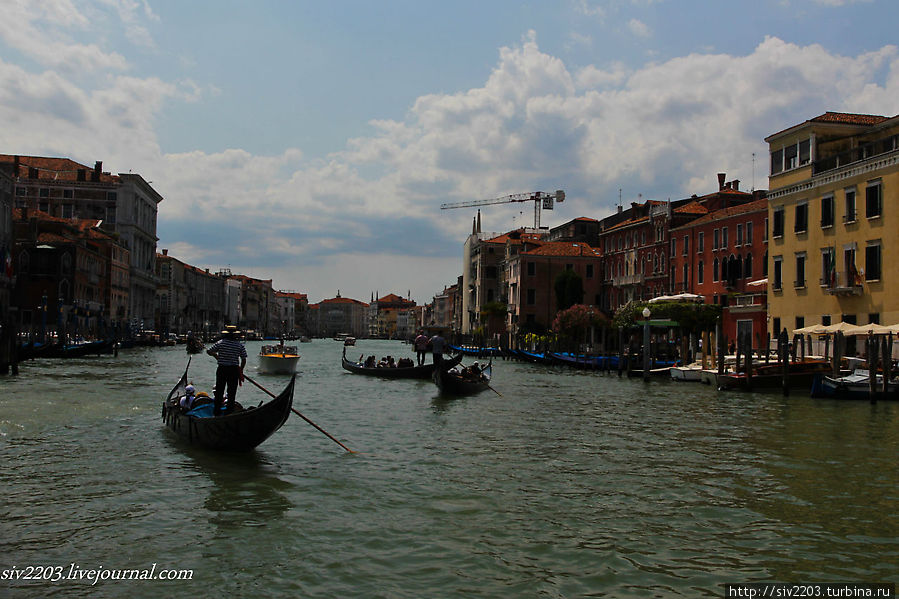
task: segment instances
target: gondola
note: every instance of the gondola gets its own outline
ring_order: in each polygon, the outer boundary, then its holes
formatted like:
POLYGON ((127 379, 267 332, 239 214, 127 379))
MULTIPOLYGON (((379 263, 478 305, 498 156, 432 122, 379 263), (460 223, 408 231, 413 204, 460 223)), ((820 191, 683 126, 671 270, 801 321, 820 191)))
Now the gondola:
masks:
MULTIPOLYGON (((355 374, 359 374, 384 378, 397 379, 430 379, 435 369, 435 364, 426 364, 421 366, 388 368, 366 367, 359 363, 351 361, 346 358, 346 351, 344 350, 342 358, 342 365, 344 369, 355 374)), ((445 359, 442 363, 445 368, 451 368, 461 362, 463 355, 459 355, 445 359)))
POLYGON ((292 408, 296 375, 293 375, 289 383, 279 395, 270 401, 257 407, 253 406, 245 409, 238 409, 229 415, 214 417, 200 417, 184 413, 178 404, 187 384, 188 378, 187 369, 163 403, 162 410, 162 418, 167 428, 188 443, 208 449, 228 451, 250 451, 267 439, 287 421, 292 408))
POLYGON ((186 343, 186 352, 189 354, 198 354, 202 352, 205 348, 203 343, 198 339, 194 337, 189 337, 186 343))
POLYGON ((63 345, 57 344, 46 355, 47 357, 71 359, 72 358, 80 358, 88 356, 114 353, 114 342, 111 338, 106 340, 102 340, 63 345))
POLYGON ((481 376, 477 378, 472 378, 455 369, 438 369, 434 371, 432 379, 440 391, 441 395, 448 396, 467 396, 476 394, 491 388, 489 384, 492 372, 492 363, 481 372, 481 376))

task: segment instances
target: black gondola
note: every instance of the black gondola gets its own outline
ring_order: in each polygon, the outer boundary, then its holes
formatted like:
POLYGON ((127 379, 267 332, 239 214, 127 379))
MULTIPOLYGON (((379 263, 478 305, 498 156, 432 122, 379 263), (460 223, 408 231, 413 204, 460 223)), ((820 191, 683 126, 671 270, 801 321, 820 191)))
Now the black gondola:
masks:
POLYGON ((285 389, 275 398, 260 406, 237 410, 229 415, 206 418, 188 415, 181 410, 178 403, 184 392, 188 379, 186 370, 163 403, 162 410, 162 419, 168 428, 188 443, 208 449, 230 451, 250 451, 263 442, 283 425, 291 414, 296 374, 292 377, 285 389))
POLYGON ((79 358, 88 356, 114 353, 114 341, 111 339, 63 345, 57 344, 47 352, 46 357, 71 359, 72 358, 79 358))
POLYGON ((477 394, 490 388, 489 382, 492 371, 492 365, 488 365, 476 376, 450 368, 451 369, 439 369, 434 371, 432 378, 442 395, 455 396, 465 396, 477 394))
MULTIPOLYGON (((344 350, 342 358, 342 366, 346 370, 353 373, 384 378, 399 379, 426 379, 431 378, 435 370, 435 364, 427 364, 420 366, 387 368, 383 367, 366 367, 359 363, 350 361, 346 357, 346 351, 344 350)), ((451 358, 445 359, 442 363, 445 368, 451 368, 461 362, 464 355, 460 354, 451 358)))
POLYGON ((192 337, 187 339, 186 346, 186 352, 189 354, 196 354, 200 353, 205 349, 203 344, 198 338, 192 337))

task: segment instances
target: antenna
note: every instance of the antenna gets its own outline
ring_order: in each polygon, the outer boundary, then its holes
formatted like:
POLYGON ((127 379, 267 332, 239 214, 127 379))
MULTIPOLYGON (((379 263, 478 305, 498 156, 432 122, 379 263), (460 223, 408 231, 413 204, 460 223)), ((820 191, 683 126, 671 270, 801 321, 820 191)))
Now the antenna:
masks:
POLYGON ((752 191, 755 191, 755 163, 756 153, 752 151, 752 191))

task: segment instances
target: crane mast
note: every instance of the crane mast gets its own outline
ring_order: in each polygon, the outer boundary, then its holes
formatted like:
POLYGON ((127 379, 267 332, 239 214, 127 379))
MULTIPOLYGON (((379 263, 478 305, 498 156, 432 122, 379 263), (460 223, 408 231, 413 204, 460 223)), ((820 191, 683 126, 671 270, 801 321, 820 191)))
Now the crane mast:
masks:
POLYGON ((534 225, 537 230, 540 226, 540 221, 541 209, 546 210, 552 210, 555 202, 563 202, 565 198, 565 192, 562 190, 558 190, 553 193, 541 192, 533 192, 514 194, 497 198, 454 203, 445 203, 440 206, 441 210, 450 209, 472 207, 500 204, 533 201, 534 203, 534 225))

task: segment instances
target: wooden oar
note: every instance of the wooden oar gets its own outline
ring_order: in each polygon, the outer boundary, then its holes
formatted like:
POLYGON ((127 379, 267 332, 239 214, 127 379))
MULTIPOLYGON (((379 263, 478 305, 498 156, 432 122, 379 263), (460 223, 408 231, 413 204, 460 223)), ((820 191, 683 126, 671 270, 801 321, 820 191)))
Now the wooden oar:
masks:
MULTIPOLYGON (((329 438, 350 453, 358 453, 358 452, 351 450, 342 443, 297 410, 291 406, 292 411, 329 438)), ((273 393, 265 388, 250 377, 244 373, 244 378, 269 395, 273 398, 277 397, 273 393)))

